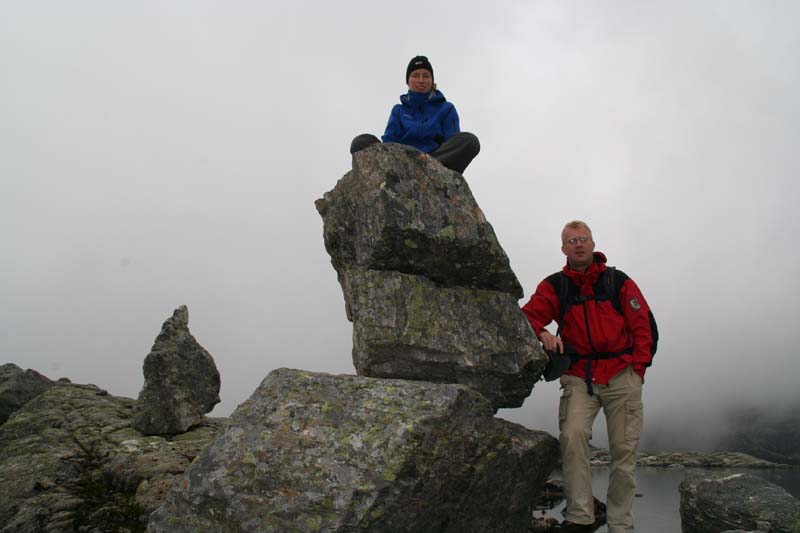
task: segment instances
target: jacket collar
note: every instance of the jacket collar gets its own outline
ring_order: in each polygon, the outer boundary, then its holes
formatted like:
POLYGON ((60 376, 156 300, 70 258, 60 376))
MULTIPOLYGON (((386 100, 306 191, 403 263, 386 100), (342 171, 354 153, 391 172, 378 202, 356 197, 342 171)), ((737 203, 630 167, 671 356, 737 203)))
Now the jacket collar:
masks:
POLYGON ((606 268, 607 257, 601 252, 595 251, 593 254, 594 262, 587 268, 585 272, 580 272, 571 268, 568 263, 562 269, 563 273, 574 283, 581 288, 581 294, 590 295, 594 294, 592 287, 606 268))

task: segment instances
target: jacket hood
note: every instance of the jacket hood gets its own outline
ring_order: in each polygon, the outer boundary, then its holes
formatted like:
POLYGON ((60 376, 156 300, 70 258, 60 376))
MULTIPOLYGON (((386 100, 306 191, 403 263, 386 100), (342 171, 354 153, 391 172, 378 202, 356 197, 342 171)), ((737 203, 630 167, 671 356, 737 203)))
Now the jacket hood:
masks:
POLYGON ((425 103, 437 103, 446 101, 444 95, 438 90, 434 90, 428 93, 420 93, 412 91, 408 91, 407 93, 400 96, 400 100, 403 105, 417 105, 425 103))
POLYGON ((593 254, 594 263, 587 268, 585 272, 581 272, 571 269, 568 262, 562 269, 565 275, 581 288, 581 294, 585 294, 592 295, 594 292, 592 286, 597 280, 606 268, 607 259, 604 253, 596 251, 593 254))
MULTIPOLYGON (((593 254, 593 261, 595 265, 605 265, 607 262, 607 258, 603 252, 595 251, 593 254)), ((565 272, 572 270, 569 265, 568 260, 563 268, 565 272)), ((591 265, 588 269, 594 269, 591 265)))
POLYGON ((594 259, 594 263, 600 263, 604 264, 607 263, 607 259, 604 253, 598 251, 594 251, 593 254, 594 259))

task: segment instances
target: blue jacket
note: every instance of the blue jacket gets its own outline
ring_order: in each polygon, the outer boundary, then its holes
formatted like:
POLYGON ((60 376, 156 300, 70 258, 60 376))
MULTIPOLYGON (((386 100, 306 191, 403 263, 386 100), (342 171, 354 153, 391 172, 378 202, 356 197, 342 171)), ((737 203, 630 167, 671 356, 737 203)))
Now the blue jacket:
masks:
POLYGON ((410 91, 406 94, 400 96, 401 104, 396 104, 391 112, 382 141, 399 143, 413 146, 423 152, 431 153, 454 134, 460 132, 459 117, 453 104, 447 101, 440 91, 436 90, 429 93, 419 93, 410 91))

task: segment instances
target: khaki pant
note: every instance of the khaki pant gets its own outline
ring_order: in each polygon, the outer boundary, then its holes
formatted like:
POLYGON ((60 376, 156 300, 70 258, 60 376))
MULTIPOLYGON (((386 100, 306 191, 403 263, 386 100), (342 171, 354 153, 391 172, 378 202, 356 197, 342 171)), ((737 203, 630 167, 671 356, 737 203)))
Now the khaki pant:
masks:
POLYGON ((608 385, 593 385, 594 395, 589 396, 585 381, 574 376, 564 375, 559 379, 563 390, 559 408, 560 445, 562 456, 562 467, 566 497, 565 519, 575 523, 586 524, 594 522, 594 511, 588 443, 591 437, 591 427, 596 416, 602 406, 606 418, 611 459, 607 501, 607 521, 609 533, 633 532, 632 504, 636 485, 634 472, 636 461, 636 450, 643 423, 642 410, 642 379, 633 371, 632 367, 628 367, 613 378, 608 385))

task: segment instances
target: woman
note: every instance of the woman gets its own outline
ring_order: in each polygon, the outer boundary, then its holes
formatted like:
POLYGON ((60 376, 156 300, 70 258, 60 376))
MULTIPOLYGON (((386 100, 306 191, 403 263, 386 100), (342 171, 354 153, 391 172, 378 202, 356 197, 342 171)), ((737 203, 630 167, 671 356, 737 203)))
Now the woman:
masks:
MULTIPOLYGON (((426 56, 416 56, 410 61, 406 71, 406 81, 409 91, 400 97, 401 103, 393 106, 382 141, 409 145, 431 155, 447 167, 462 174, 471 161, 480 152, 480 145, 477 137, 470 133, 460 131, 459 118, 454 105, 446 100, 443 94, 437 90, 434 81, 433 68, 426 56)), ((352 154, 373 144, 382 142, 372 134, 362 134, 353 139, 350 150, 352 154)))

